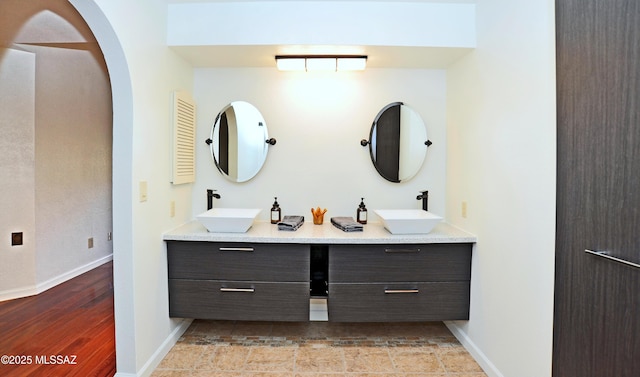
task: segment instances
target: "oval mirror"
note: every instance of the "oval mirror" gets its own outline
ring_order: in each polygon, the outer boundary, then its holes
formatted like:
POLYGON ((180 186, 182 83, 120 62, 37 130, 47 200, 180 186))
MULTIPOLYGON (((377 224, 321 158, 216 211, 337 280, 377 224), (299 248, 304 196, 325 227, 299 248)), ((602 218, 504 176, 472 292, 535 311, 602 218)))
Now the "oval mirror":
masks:
POLYGON ((421 167, 426 155, 427 147, 432 144, 427 138, 426 128, 421 118, 417 112, 400 102, 395 102, 384 107, 377 115, 371 127, 369 141, 363 140, 362 145, 368 144, 372 162, 379 174, 388 181, 395 182, 402 182, 408 180, 417 174, 421 167))
POLYGON ((240 101, 235 101, 223 108, 217 116, 212 127, 210 139, 206 140, 210 146, 211 154, 217 168, 224 177, 234 182, 245 182, 254 177, 261 169, 266 159, 269 144, 275 144, 275 139, 268 139, 268 132, 266 123, 258 109, 246 102, 240 101))

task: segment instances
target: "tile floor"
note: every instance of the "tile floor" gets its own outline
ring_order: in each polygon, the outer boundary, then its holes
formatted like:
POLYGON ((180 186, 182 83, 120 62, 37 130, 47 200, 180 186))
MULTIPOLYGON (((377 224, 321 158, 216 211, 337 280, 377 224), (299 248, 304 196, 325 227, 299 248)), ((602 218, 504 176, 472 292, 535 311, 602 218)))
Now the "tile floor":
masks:
POLYGON ((443 324, 438 322, 397 324, 368 324, 320 322, 298 323, 213 321, 195 320, 153 373, 153 377, 343 377, 487 377, 480 367, 443 324))

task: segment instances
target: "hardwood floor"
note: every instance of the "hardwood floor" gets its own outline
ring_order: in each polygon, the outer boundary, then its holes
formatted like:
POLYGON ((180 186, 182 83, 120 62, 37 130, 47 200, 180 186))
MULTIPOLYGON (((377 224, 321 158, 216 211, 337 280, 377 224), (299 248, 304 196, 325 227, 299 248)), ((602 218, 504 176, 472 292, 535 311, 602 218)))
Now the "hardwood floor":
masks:
POLYGON ((110 262, 55 287, 36 296, 0 302, 0 355, 2 359, 0 365, 0 376, 93 376, 98 377, 113 376, 116 370, 115 363, 115 334, 113 296, 113 266, 110 262))

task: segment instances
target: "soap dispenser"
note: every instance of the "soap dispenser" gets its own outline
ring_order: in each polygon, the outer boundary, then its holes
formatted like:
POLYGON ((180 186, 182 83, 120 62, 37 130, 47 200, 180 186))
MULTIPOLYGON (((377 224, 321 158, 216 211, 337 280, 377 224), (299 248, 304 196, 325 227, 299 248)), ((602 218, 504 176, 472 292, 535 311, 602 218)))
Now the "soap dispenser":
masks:
POLYGON ((271 222, 272 224, 276 224, 280 222, 281 220, 281 209, 277 201, 277 197, 273 198, 275 199, 273 205, 271 209, 271 216, 270 214, 271 222))
POLYGON ((367 216, 368 212, 366 207, 363 201, 364 199, 365 198, 361 198, 361 202, 357 210, 357 214, 356 219, 357 217, 357 222, 361 224, 366 224, 367 222, 367 216))

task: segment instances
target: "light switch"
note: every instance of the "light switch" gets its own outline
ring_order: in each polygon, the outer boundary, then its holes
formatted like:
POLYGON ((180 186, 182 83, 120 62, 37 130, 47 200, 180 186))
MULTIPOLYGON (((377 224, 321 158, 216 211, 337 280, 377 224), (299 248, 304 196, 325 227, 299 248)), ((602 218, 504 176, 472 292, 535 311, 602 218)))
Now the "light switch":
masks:
POLYGON ((139 186, 139 201, 142 202, 146 202, 147 200, 147 181, 140 181, 139 186))

